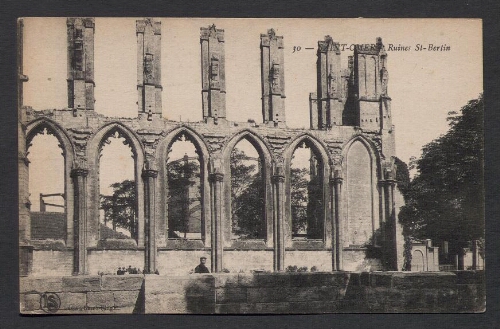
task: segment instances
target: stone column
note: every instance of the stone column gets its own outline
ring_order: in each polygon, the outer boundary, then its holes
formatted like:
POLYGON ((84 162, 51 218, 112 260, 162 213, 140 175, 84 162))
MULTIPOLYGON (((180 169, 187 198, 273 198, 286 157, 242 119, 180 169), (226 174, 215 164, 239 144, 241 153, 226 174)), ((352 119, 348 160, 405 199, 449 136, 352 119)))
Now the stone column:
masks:
POLYGON ((341 85, 340 44, 327 35, 323 41, 318 41, 317 60, 317 117, 318 121, 317 125, 318 129, 328 129, 335 125, 342 125, 342 113, 343 109, 341 85))
POLYGON ((156 200, 155 195, 155 188, 158 171, 153 169, 143 169, 142 175, 144 182, 145 228, 145 260, 144 267, 147 273, 153 273, 156 269, 156 255, 157 251, 156 244, 156 235, 155 204, 156 200))
POLYGON ((68 107, 75 109, 94 110, 94 51, 94 31, 95 27, 94 18, 67 18, 68 62, 68 75, 67 79, 68 87, 68 107))
POLYGON ((277 173, 272 177, 273 189, 273 202, 274 206, 273 213, 273 230, 274 252, 274 271, 284 271, 285 247, 284 220, 284 184, 285 178, 282 173, 277 173))
POLYGON ((261 75, 262 97, 262 110, 264 123, 269 123, 273 126, 278 126, 280 127, 285 125, 285 110, 284 106, 285 94, 284 65, 284 51, 283 36, 277 36, 274 29, 269 29, 266 34, 260 34, 261 42, 260 46, 261 50, 261 75))
POLYGON ((202 81, 202 95, 203 117, 205 121, 209 119, 217 124, 218 118, 226 118, 226 99, 225 76, 225 53, 224 30, 215 28, 215 24, 206 28, 200 28, 201 59, 202 81))
POLYGON ((332 217, 333 221, 332 238, 332 270, 337 271, 342 270, 342 253, 343 245, 342 241, 341 212, 341 208, 342 204, 341 200, 342 196, 342 184, 343 180, 338 170, 334 172, 334 177, 330 177, 330 185, 332 189, 331 196, 334 213, 332 217))
POLYGON ((222 260, 223 256, 223 231, 222 227, 223 223, 223 194, 222 196, 224 174, 216 172, 210 174, 210 190, 211 216, 212 214, 211 223, 212 230, 211 235, 212 244, 211 251, 211 273, 221 272, 223 264, 222 260))
POLYGON ((162 117, 162 106, 161 93, 163 89, 161 83, 161 22, 155 20, 150 18, 140 20, 136 20, 137 50, 137 75, 138 107, 139 117, 145 116, 149 121, 154 117, 162 117))
POLYGON ((74 248, 73 275, 83 275, 87 274, 87 197, 87 181, 88 169, 77 168, 72 170, 71 175, 74 186, 74 248))
POLYGON ((387 173, 387 178, 384 183, 385 199, 385 214, 386 214, 384 238, 385 238, 386 252, 391 253, 387 255, 389 270, 398 270, 397 261, 396 228, 395 203, 394 195, 394 191, 396 184, 396 180, 391 176, 393 176, 391 172, 387 173))
POLYGON ((19 188, 18 192, 19 220, 19 272, 20 276, 26 276, 31 274, 33 253, 33 247, 30 242, 31 238, 30 204, 29 197, 29 161, 26 152, 26 128, 23 122, 25 122, 25 111, 23 108, 23 83, 28 81, 28 76, 24 75, 23 70, 23 34, 24 26, 23 19, 18 19, 17 50, 18 78, 17 84, 18 88, 18 176, 19 188))
POLYGON ((480 258, 479 251, 479 241, 477 240, 473 240, 472 243, 472 269, 475 270, 479 270, 481 269, 479 265, 479 256, 480 258))

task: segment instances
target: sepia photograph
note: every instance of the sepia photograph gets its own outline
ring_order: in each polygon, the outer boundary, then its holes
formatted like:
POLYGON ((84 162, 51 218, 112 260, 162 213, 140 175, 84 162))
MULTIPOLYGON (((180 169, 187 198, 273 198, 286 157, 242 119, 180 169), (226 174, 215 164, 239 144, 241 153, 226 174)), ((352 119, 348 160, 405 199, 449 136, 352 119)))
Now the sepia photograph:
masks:
POLYGON ((485 254, 483 51, 482 19, 185 18, 28 17, 17 19, 18 90, 19 298, 20 314, 258 314, 385 313, 481 313, 486 311, 485 254))

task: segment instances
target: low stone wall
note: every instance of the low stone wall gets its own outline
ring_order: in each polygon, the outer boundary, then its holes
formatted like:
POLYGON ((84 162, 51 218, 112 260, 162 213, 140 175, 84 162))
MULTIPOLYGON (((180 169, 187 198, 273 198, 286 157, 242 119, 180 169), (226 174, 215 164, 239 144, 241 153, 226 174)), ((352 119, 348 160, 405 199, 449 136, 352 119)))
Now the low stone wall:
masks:
POLYGON ((428 313, 483 312, 485 308, 485 282, 484 271, 458 271, 454 272, 363 272, 269 273, 239 274, 233 273, 199 274, 176 276, 149 275, 50 277, 41 278, 31 277, 21 278, 20 305, 22 314, 113 313, 193 313, 197 314, 230 313, 235 314, 258 313, 347 313, 363 312, 386 313, 428 313))
POLYGON ((485 308, 484 272, 460 271, 458 272, 407 273, 401 272, 375 272, 353 273, 346 272, 326 273, 215 274, 180 276, 155 276, 147 275, 145 279, 145 313, 292 313, 395 312, 433 313, 446 312, 483 312, 485 308))
POLYGON ((107 276, 79 276, 57 277, 26 277, 20 278, 20 311, 24 314, 37 314, 100 313, 143 313, 144 298, 142 289, 144 279, 143 275, 111 275, 107 276))
MULTIPOLYGON (((145 294, 145 305, 144 309, 146 314, 155 313, 181 313, 208 314, 215 313, 215 305, 216 299, 215 288, 216 278, 225 277, 228 275, 220 274, 194 274, 183 276, 169 276, 145 275, 145 294)), ((232 275, 238 278, 238 274, 232 275)))

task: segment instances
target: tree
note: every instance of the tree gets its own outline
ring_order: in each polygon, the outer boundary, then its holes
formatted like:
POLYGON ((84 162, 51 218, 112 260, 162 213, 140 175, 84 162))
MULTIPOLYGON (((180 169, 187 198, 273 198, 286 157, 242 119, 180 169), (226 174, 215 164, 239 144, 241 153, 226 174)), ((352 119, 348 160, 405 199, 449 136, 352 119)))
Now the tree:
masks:
POLYGON ((449 241, 449 251, 454 254, 461 254, 471 240, 484 239, 484 211, 483 166, 484 159, 483 146, 483 100, 482 95, 478 99, 469 101, 467 105, 462 108, 460 113, 454 112, 448 112, 449 131, 430 143, 424 146, 422 156, 417 160, 410 164, 410 168, 416 169, 417 173, 413 180, 402 191, 405 198, 406 204, 401 210, 399 218, 409 236, 419 239, 430 238, 436 243, 444 241, 449 241))
MULTIPOLYGON (((231 172, 231 211, 233 232, 241 238, 246 239, 258 239, 265 238, 266 230, 265 210, 265 183, 260 169, 254 164, 249 164, 249 158, 243 151, 236 149, 232 152, 230 160, 231 172)), ((167 176, 168 182, 168 216, 169 238, 180 238, 175 232, 182 232, 187 233, 191 213, 192 203, 200 201, 200 184, 197 185, 197 192, 193 193, 189 190, 199 182, 200 168, 198 161, 189 161, 182 159, 168 164, 167 176)), ((118 226, 130 231, 134 238, 136 234, 136 206, 135 185, 134 181, 127 180, 122 182, 112 184, 113 190, 113 196, 101 196, 101 208, 105 212, 104 223, 111 222, 115 231, 118 226)), ((318 186, 319 181, 312 180, 309 183, 305 176, 309 174, 309 169, 303 168, 299 169, 291 168, 291 179, 292 208, 301 213, 293 217, 293 232, 307 228, 310 221, 317 216, 317 209, 323 209, 309 202, 308 194, 313 195, 320 193, 318 186)))
POLYGON ((306 168, 291 168, 290 170, 291 178, 290 176, 291 186, 291 196, 292 224, 292 234, 296 234, 307 229, 308 215, 308 181, 305 176, 309 174, 309 170, 306 168))
POLYGON ((130 180, 126 180, 122 182, 116 183, 110 185, 113 189, 113 195, 109 196, 104 195, 100 195, 101 202, 101 206, 100 208, 104 210, 104 224, 111 222, 113 228, 116 232, 117 227, 123 228, 129 231, 132 238, 136 238, 137 234, 136 215, 136 202, 135 181, 130 180))
POLYGON ((258 239, 265 238, 265 213, 264 209, 265 187, 262 176, 262 172, 260 168, 256 168, 256 164, 249 164, 249 159, 245 152, 238 149, 234 149, 230 156, 231 178, 231 207, 232 229, 234 234, 244 239, 258 239))

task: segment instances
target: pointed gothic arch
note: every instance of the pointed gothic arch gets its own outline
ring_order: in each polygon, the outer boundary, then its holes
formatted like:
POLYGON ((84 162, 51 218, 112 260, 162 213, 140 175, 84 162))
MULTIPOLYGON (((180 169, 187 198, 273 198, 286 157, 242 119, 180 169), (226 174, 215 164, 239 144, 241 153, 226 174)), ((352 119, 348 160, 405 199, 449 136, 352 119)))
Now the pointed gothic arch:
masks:
POLYGON ((314 240, 321 243, 319 247, 323 248, 328 247, 331 242, 330 233, 332 229, 332 225, 330 217, 329 188, 329 177, 331 160, 325 146, 320 141, 310 134, 306 133, 298 135, 291 141, 284 151, 285 179, 285 189, 286 193, 285 208, 285 213, 287 220, 285 224, 287 234, 287 240, 285 243, 289 246, 295 245, 299 248, 304 247, 303 243, 314 240), (317 215, 321 216, 315 229, 317 232, 313 240, 306 237, 306 241, 292 241, 292 205, 291 194, 292 186, 291 171, 292 158, 295 152, 300 145, 304 145, 309 148, 318 162, 316 166, 319 186, 317 191, 321 194, 318 201, 321 205, 321 209, 317 210, 317 215))
MULTIPOLYGON (((248 141, 258 153, 259 157, 261 176, 263 187, 262 195, 263 201, 263 212, 262 216, 263 224, 263 242, 262 247, 273 247, 273 225, 272 202, 271 179, 271 169, 274 158, 268 146, 258 134, 249 129, 245 129, 235 134, 225 145, 222 152, 222 156, 224 164, 224 189, 225 201, 224 205, 225 209, 225 220, 224 245, 228 247, 240 242, 232 241, 232 211, 231 207, 232 199, 231 195, 232 190, 231 181, 231 155, 236 146, 243 140, 248 141)), ((242 243, 241 247, 250 247, 242 243)))
POLYGON ((197 154, 200 167, 200 185, 201 229, 201 243, 199 247, 209 248, 211 241, 210 231, 211 227, 210 218, 210 191, 208 187, 208 165, 210 157, 206 143, 198 133, 189 127, 185 126, 181 126, 173 129, 166 134, 158 143, 156 150, 156 164, 160 179, 157 180, 157 192, 156 202, 157 216, 160 220, 157 224, 158 230, 157 237, 159 246, 170 248, 176 248, 178 243, 174 240, 169 240, 168 213, 167 197, 168 185, 168 173, 166 167, 171 147, 178 140, 183 138, 193 144, 197 154))
POLYGON ((342 209, 344 221, 342 224, 343 228, 343 246, 357 248, 377 244, 376 234, 380 226, 380 221, 382 208, 381 191, 378 182, 381 177, 380 155, 373 143, 363 136, 359 135, 346 142, 342 150, 343 161, 342 166, 343 187, 344 191, 342 203, 342 209))
POLYGON ((111 122, 101 127, 89 140, 87 150, 87 154, 89 173, 88 179, 90 203, 88 222, 89 239, 88 243, 90 247, 99 246, 98 241, 105 246, 105 241, 102 241, 99 229, 100 184, 99 174, 100 170, 100 159, 102 148, 107 139, 115 135, 125 138, 125 144, 130 147, 133 156, 134 164, 134 174, 136 203, 137 225, 136 230, 137 236, 130 239, 120 247, 126 249, 132 247, 129 241, 134 240, 136 247, 140 247, 144 246, 145 229, 144 214, 144 183, 141 174, 145 159, 143 146, 138 137, 133 131, 120 122, 111 122))
MULTIPOLYGON (((74 146, 66 131, 55 122, 47 118, 41 118, 31 122, 26 127, 26 148, 25 152, 27 153, 33 139, 36 135, 43 133, 47 129, 47 133, 56 137, 59 143, 64 161, 64 180, 65 226, 65 233, 66 231, 65 242, 66 246, 72 247, 74 242, 74 204, 73 200, 74 196, 74 188, 73 181, 71 178, 71 171, 75 158, 74 146)), ((27 190, 29 190, 29 183, 25 182, 28 184, 27 190)))

